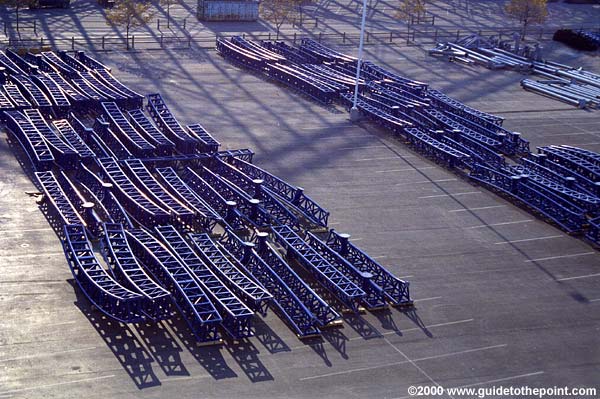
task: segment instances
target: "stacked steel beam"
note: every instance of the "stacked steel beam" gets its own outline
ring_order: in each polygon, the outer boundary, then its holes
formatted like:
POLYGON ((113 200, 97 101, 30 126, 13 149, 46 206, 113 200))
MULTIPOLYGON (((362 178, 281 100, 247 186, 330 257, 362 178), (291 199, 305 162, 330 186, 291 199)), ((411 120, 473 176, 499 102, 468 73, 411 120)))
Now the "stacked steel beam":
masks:
MULTIPOLYGON (((97 309, 124 323, 167 319, 179 312, 199 342, 220 342, 223 333, 237 340, 253 335, 252 321, 256 312, 264 313, 271 307, 300 338, 321 334, 319 329, 339 322, 341 310, 359 311, 363 306, 372 310, 390 305, 412 305, 407 282, 396 278, 355 246, 351 255, 371 262, 355 264, 332 243, 327 242, 329 212, 296 187, 253 164, 250 149, 219 151, 220 143, 200 124, 181 125, 158 93, 148 95, 146 99, 119 82, 103 64, 81 52, 75 55, 47 52, 37 56, 0 52, 0 60, 9 81, 0 100, 0 114, 10 137, 20 144, 19 156, 27 158, 42 196, 41 209, 61 240, 71 270, 80 289, 97 309), (402 296, 385 296, 388 280, 372 279, 364 268, 383 270, 400 288, 402 296), (289 258, 285 261, 275 249, 276 242, 287 245, 289 258), (315 288, 329 290, 332 299, 323 300, 315 288), (302 277, 301 268, 313 273, 311 277, 302 277)), ((257 47, 240 39, 237 44, 247 46, 237 57, 247 63, 247 55, 257 47)), ((284 57, 271 52, 261 54, 270 62, 284 62, 284 57)), ((298 73, 281 65, 282 76, 298 73)), ((316 76, 308 70, 303 71, 306 82, 316 76)), ((342 82, 336 88, 347 88, 342 82)))

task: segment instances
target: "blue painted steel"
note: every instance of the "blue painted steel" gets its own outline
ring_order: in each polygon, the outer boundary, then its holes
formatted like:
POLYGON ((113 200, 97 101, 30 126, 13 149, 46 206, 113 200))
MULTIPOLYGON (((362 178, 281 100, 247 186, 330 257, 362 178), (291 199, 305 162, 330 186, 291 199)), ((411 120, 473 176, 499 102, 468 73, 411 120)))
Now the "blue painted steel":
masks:
POLYGON ((586 233, 586 238, 593 242, 593 243, 598 244, 600 243, 600 217, 596 217, 596 218, 589 220, 589 228, 587 232, 586 233))
POLYGON ((600 208, 600 199, 596 196, 580 192, 555 181, 538 174, 521 165, 516 165, 507 167, 503 171, 512 175, 522 176, 526 176, 532 181, 542 186, 568 201, 572 202, 583 209, 591 213, 597 213, 600 208))
POLYGON ((8 48, 5 51, 7 57, 13 61, 17 65, 18 65, 21 70, 25 71, 25 73, 30 75, 34 75, 39 73, 39 67, 35 64, 30 63, 12 50, 8 48))
MULTIPOLYGON (((87 197, 83 195, 80 189, 63 170, 53 175, 58 185, 58 189, 54 188, 54 193, 56 197, 55 203, 62 202, 62 208, 69 210, 68 202, 70 203, 81 221, 82 219, 88 232, 92 234, 92 239, 96 239, 103 234, 101 230, 105 215, 104 210, 102 205, 98 206, 93 202, 93 197, 87 197), (63 200, 67 198, 67 203, 63 200)), ((46 187, 44 190, 49 191, 46 187)))
POLYGON ((251 318, 255 313, 239 299, 217 276, 193 250, 173 226, 167 225, 165 226, 157 226, 155 229, 162 241, 187 269, 200 285, 222 317, 222 325, 227 332, 232 338, 237 339, 253 336, 253 332, 251 328, 251 318))
POLYGON ((2 86, 8 98, 15 106, 15 110, 21 110, 27 108, 31 108, 32 104, 25 97, 21 92, 17 86, 13 84, 7 84, 2 86))
POLYGON ((67 170, 73 170, 79 162, 79 157, 77 151, 60 138, 55 131, 50 128, 39 111, 38 109, 27 109, 22 111, 40 133, 48 145, 54 156, 56 163, 67 170))
POLYGON ((5 114, 7 118, 6 127, 18 141, 32 163, 34 168, 41 171, 50 169, 54 161, 54 157, 42 135, 35 127, 29 119, 19 111, 7 111, 5 114))
POLYGON ((328 219, 330 213, 305 194, 302 188, 293 186, 288 183, 253 164, 237 157, 229 157, 223 159, 234 166, 243 173, 253 179, 258 179, 262 180, 264 185, 272 192, 284 200, 287 204, 291 204, 294 208, 299 210, 305 217, 315 224, 326 227, 328 219))
POLYGON ((145 191, 151 200, 170 213, 171 221, 182 226, 192 226, 194 221, 194 213, 188 208, 178 199, 166 190, 154 177, 141 161, 136 159, 123 161, 130 172, 130 175, 135 179, 137 186, 145 191))
MULTIPOLYGON (((287 284, 283 277, 269 266, 256 252, 250 243, 248 247, 243 247, 243 243, 236 239, 234 245, 241 246, 241 252, 236 250, 231 246, 227 246, 241 263, 247 272, 272 294, 274 299, 271 303, 272 308, 300 338, 312 337, 321 334, 318 326, 320 323, 316 316, 306 307, 302 301, 287 284)), ((306 286, 306 292, 313 292, 310 288, 306 286)), ((305 283, 298 278, 299 282, 305 283)), ((316 298, 320 298, 314 294, 316 298)), ((336 313, 331 309, 334 314, 336 313)))
POLYGON ((295 229, 299 229, 299 222, 298 217, 291 212, 267 189, 262 186, 263 181, 259 179, 252 179, 230 164, 216 157, 212 167, 214 171, 231 183, 237 188, 245 192, 250 197, 260 201, 260 205, 277 223, 284 224, 294 227, 295 229))
POLYGON ((46 171, 44 172, 35 172, 36 178, 45 195, 44 200, 41 205, 42 210, 46 215, 51 225, 59 235, 63 232, 63 226, 70 225, 78 225, 87 226, 83 218, 76 209, 72 202, 67 196, 52 171, 46 171))
POLYGON ((100 158, 97 160, 105 177, 113 184, 114 194, 131 216, 140 223, 146 226, 154 226, 158 224, 168 224, 170 217, 168 212, 154 202, 131 181, 123 171, 115 159, 109 158, 100 158))
POLYGON ((22 70, 17 64, 8 57, 5 53, 0 50, 0 66, 4 67, 7 73, 11 75, 27 75, 27 72, 22 70))
POLYGON ((89 100, 90 104, 93 103, 97 103, 93 105, 95 105, 100 102, 115 100, 110 98, 106 94, 98 92, 91 84, 78 73, 77 75, 70 78, 70 85, 74 87, 76 91, 83 93, 89 100))
POLYGON ((570 202, 564 199, 532 181, 526 176, 511 176, 496 170, 481 165, 477 165, 471 171, 469 175, 470 178, 477 181, 492 190, 498 191, 521 202, 530 208, 550 219, 566 231, 572 233, 581 231, 586 221, 583 210, 575 206, 570 202))
POLYGON ((63 50, 60 50, 56 52, 57 55, 63 62, 79 72, 86 72, 90 71, 90 68, 89 68, 83 63, 78 60, 74 57, 70 55, 67 51, 63 50))
POLYGON ((277 53, 270 50, 253 41, 247 40, 241 36, 232 36, 230 40, 233 44, 244 49, 248 52, 252 54, 269 62, 285 62, 286 58, 277 53))
POLYGON ((331 62, 350 63, 355 62, 358 60, 355 58, 347 55, 336 51, 329 48, 309 38, 304 38, 301 42, 300 48, 312 54, 316 57, 322 62, 331 62))
POLYGON ((110 68, 102 63, 86 54, 84 51, 78 51, 74 54, 76 59, 87 67, 93 70, 105 70, 111 73, 111 68, 110 68))
POLYGON ((129 290, 118 283, 106 272, 98 262, 93 251, 83 225, 64 225, 63 248, 72 273, 79 287, 94 306, 108 316, 124 323, 133 323, 143 321, 142 305, 143 297, 139 294, 129 290))
POLYGON ((158 129, 151 122, 146 116, 141 109, 127 110, 131 123, 137 131, 156 147, 156 152, 158 156, 169 156, 175 151, 175 144, 170 140, 158 129))
POLYGON ((96 118, 93 128, 99 139, 104 145, 105 150, 110 156, 120 160, 134 158, 134 156, 120 138, 109 128, 109 123, 100 118, 96 118))
POLYGON ((358 287, 360 287, 365 292, 365 296, 362 298, 362 302, 368 310, 374 310, 384 308, 387 306, 384 290, 372 280, 373 277, 371 273, 360 271, 312 233, 308 232, 306 236, 306 242, 320 255, 328 262, 339 270, 346 277, 358 287))
POLYGON ((239 65, 252 69, 262 71, 266 65, 265 60, 253 52, 247 50, 223 39, 216 39, 216 48, 219 54, 230 61, 239 65))
POLYGON ((197 139, 187 132, 182 127, 172 114, 166 105, 160 94, 147 94, 148 102, 147 108, 150 115, 164 134, 175 143, 178 150, 185 154, 194 153, 196 150, 199 144, 197 139))
POLYGON ((76 151, 80 159, 84 162, 89 161, 96 156, 85 142, 74 129, 69 122, 65 119, 53 120, 52 124, 58 132, 63 140, 72 148, 76 151))
MULTIPOLYGON (((413 126, 412 123, 390 114, 364 100, 359 98, 356 105, 359 111, 368 118, 390 130, 394 133, 398 134, 403 132, 405 128, 413 126)), ((340 97, 345 103, 347 108, 351 107, 353 103, 353 97, 351 93, 341 93, 340 97)))
MULTIPOLYGON (((324 327, 335 321, 340 320, 341 316, 326 302, 301 278, 296 273, 290 266, 271 245, 267 241, 268 233, 257 233, 255 237, 255 241, 257 245, 256 252, 267 265, 281 277, 286 284, 302 302, 312 313, 316 318, 317 326, 324 327)), ((231 237, 232 233, 226 231, 231 237)))
POLYGON ((237 204, 233 201, 227 201, 224 197, 199 175, 190 168, 187 168, 181 175, 183 181, 203 200, 214 210, 215 210, 224 221, 235 230, 238 230, 244 228, 244 221, 246 218, 237 208, 237 204))
POLYGON ((380 80, 383 79, 391 80, 395 82, 403 84, 406 88, 410 88, 414 93, 424 94, 427 90, 429 86, 425 83, 421 82, 412 80, 398 75, 388 70, 369 61, 364 61, 362 68, 365 72, 378 76, 380 80))
POLYGON ((114 277, 125 284, 125 282, 135 290, 143 295, 142 310, 148 317, 156 321, 167 318, 171 315, 172 309, 172 301, 171 294, 149 277, 138 262, 129 245, 123 227, 120 223, 105 223, 103 226, 104 236, 102 242, 103 255, 114 277))
POLYGON ((372 281, 384 290, 383 291, 392 305, 411 305, 413 302, 410 296, 409 286, 409 282, 398 278, 377 262, 363 251, 350 242, 348 235, 340 234, 332 229, 329 233, 326 242, 328 246, 338 253, 358 270, 364 273, 368 273, 372 275, 372 281))
POLYGON ((56 53, 50 51, 48 52, 43 52, 41 53, 45 60, 57 69, 59 73, 63 75, 68 78, 71 78, 78 75, 78 71, 63 61, 56 53))
POLYGON ((196 251, 216 275, 239 297, 255 311, 265 314, 268 306, 272 298, 271 294, 254 280, 241 271, 245 269, 231 253, 221 245, 212 240, 208 234, 204 233, 202 234, 189 234, 189 237, 193 244, 196 251))
POLYGON ((272 219, 265 209, 260 206, 260 201, 253 199, 247 194, 226 179, 214 173, 206 168, 202 168, 202 178, 223 197, 230 201, 234 201, 246 221, 250 223, 254 227, 259 228, 268 226, 272 223, 272 219))
POLYGON ((561 145, 557 147, 562 151, 566 152, 575 156, 583 159, 597 166, 600 166, 600 154, 592 151, 581 148, 565 145, 561 145))
POLYGON ((470 158, 467 154, 461 152, 433 138, 415 127, 406 129, 407 137, 412 146, 420 153, 435 160, 436 161, 448 166, 450 168, 462 166, 462 162, 468 162, 470 158))
POLYGON ((114 187, 112 183, 105 182, 96 175, 83 164, 77 170, 76 177, 80 186, 84 188, 90 195, 96 205, 95 212, 102 212, 101 217, 104 221, 119 223, 129 229, 133 229, 133 224, 127 213, 119 201, 110 190, 114 187))
POLYGON ((546 155, 548 160, 564 166, 572 170, 573 172, 583 176, 587 179, 593 182, 600 182, 600 166, 595 165, 595 164, 584 159, 562 150, 558 147, 554 147, 538 147, 538 152, 546 155))
POLYGON ((321 256, 312 248, 295 232, 287 226, 272 226, 271 229, 275 240, 281 244, 288 252, 288 256, 295 258, 308 271, 313 275, 316 280, 329 290, 346 306, 351 310, 357 312, 359 303, 365 296, 365 292, 353 283, 334 266, 321 256))
POLYGON ((283 42, 274 42, 264 41, 260 44, 264 47, 274 52, 284 56, 287 60, 297 64, 316 64, 320 62, 316 57, 309 53, 299 48, 292 47, 288 45, 283 42))
POLYGON ((504 118, 486 113, 470 107, 456 100, 449 97, 438 90, 428 89, 427 94, 432 101, 432 103, 440 108, 445 109, 461 116, 489 129, 493 129, 502 125, 504 118))
POLYGON ((152 155, 156 148, 151 144, 129 123, 116 103, 112 102, 103 102, 101 105, 113 131, 126 143, 129 150, 137 157, 146 157, 152 155))
POLYGON ((39 108, 43 111, 50 112, 52 108, 52 103, 39 87, 34 84, 27 76, 23 75, 12 75, 11 80, 20 88, 22 92, 31 102, 34 107, 39 108))
POLYGON ((211 208, 204 200, 191 189, 170 166, 165 168, 156 168, 155 170, 163 183, 165 188, 169 189, 171 194, 175 196, 186 205, 185 206, 194 212, 194 226, 198 226, 200 230, 212 231, 217 222, 223 222, 223 220, 216 211, 211 208))
POLYGON ((269 64, 267 67, 267 75, 272 78, 277 80, 282 83, 293 88, 324 104, 330 104, 338 93, 331 86, 323 84, 323 83, 300 72, 293 68, 280 64, 269 64))
POLYGON ((170 292, 177 307, 198 341, 203 342, 214 342, 220 339, 217 327, 222 320, 219 314, 200 285, 196 281, 183 264, 168 251, 158 240, 145 230, 126 230, 127 240, 133 252, 143 263, 155 279, 170 292))
POLYGON ((199 124, 187 125, 188 132, 189 131, 197 138, 200 144, 198 149, 203 152, 213 153, 218 151, 221 144, 210 135, 202 125, 198 123, 199 124))
POLYGON ((459 130, 461 134, 469 137, 472 139, 493 149, 504 150, 502 142, 479 133, 455 121, 447 116, 443 112, 430 108, 421 110, 424 114, 438 123, 440 128, 441 127, 452 130, 459 130))
POLYGON ((16 109, 15 105, 10 101, 9 97, 1 90, 0 91, 0 119, 5 120, 4 111, 11 111, 16 109))
POLYGON ((98 76, 100 82, 115 92, 120 93, 127 97, 128 99, 125 104, 131 108, 143 108, 143 103, 144 97, 140 94, 132 90, 126 86, 118 80, 111 74, 109 70, 103 69, 95 69, 93 72, 94 75, 98 76))
POLYGON ((48 73, 47 78, 53 81, 68 98, 73 106, 84 106, 92 101, 89 97, 79 91, 74 87, 58 73, 48 73))
POLYGON ((80 72, 79 75, 97 92, 103 97, 110 101, 114 101, 119 105, 125 107, 129 107, 130 105, 129 98, 125 95, 116 90, 111 88, 102 82, 92 73, 88 71, 80 72))
POLYGON ((530 154, 528 158, 521 158, 521 162, 529 168, 534 170, 538 173, 544 175, 545 177, 553 179, 553 176, 560 176, 560 182, 566 182, 567 179, 570 180, 574 179, 576 188, 581 191, 584 191, 590 194, 598 196, 600 195, 600 182, 595 182, 583 176, 560 164, 548 160, 545 154, 530 154))
POLYGON ((56 82, 47 76, 43 75, 35 75, 31 77, 32 81, 46 93, 49 97, 54 105, 55 114, 61 116, 66 115, 70 108, 71 104, 65 93, 61 89, 56 82))

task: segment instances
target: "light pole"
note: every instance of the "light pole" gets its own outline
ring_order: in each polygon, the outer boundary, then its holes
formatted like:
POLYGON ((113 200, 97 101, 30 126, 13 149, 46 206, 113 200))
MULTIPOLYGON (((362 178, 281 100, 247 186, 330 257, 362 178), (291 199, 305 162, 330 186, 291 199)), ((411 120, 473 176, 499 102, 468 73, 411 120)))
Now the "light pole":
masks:
POLYGON ((362 64, 364 35, 365 26, 366 18, 367 4, 367 0, 363 0, 362 19, 361 24, 359 44, 358 60, 357 65, 356 79, 354 93, 353 105, 350 111, 350 117, 351 121, 358 121, 360 118, 360 113, 357 107, 358 96, 359 82, 360 73, 362 64))

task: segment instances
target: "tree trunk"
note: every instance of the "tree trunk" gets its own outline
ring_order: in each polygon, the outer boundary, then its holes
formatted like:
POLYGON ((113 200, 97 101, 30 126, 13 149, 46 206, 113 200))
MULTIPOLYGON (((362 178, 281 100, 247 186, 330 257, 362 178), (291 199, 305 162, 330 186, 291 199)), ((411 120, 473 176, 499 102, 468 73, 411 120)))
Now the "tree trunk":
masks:
POLYGON ((130 27, 129 24, 127 24, 126 29, 126 47, 128 51, 130 49, 129 42, 129 31, 130 27))
POLYGON ((171 27, 170 26, 170 10, 171 0, 168 0, 167 3, 167 28, 171 27))
POLYGON ((16 25, 17 33, 19 30, 19 10, 20 6, 18 3, 16 6, 16 25))

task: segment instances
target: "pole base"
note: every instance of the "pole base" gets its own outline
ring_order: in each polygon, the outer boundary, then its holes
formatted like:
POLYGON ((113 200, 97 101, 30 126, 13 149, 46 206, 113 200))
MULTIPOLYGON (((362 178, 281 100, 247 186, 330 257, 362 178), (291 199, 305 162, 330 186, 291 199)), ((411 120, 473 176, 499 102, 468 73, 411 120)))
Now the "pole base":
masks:
POLYGON ((361 115, 359 110, 355 107, 352 107, 350 111, 350 119, 352 122, 356 122, 360 120, 361 119, 361 115))

